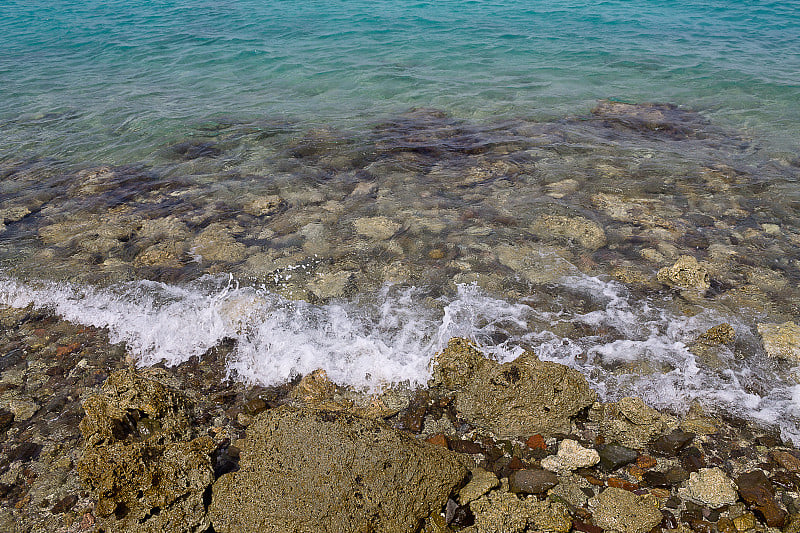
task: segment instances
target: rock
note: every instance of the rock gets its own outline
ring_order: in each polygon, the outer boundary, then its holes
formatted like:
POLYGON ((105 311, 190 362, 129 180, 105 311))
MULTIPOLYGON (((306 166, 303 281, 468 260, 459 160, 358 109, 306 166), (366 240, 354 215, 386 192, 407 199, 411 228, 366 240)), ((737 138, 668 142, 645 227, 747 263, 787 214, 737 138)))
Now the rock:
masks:
POLYGON ((599 463, 600 457, 596 450, 584 448, 576 441, 570 439, 566 439, 560 442, 557 454, 545 457, 541 462, 542 467, 548 470, 561 473, 575 470, 581 468, 593 466, 599 463))
POLYGON ((787 516, 785 511, 780 507, 775 499, 774 490, 769 480, 761 470, 755 470, 740 475, 735 481, 740 495, 744 501, 748 503, 754 510, 758 511, 762 514, 767 525, 771 527, 781 527, 785 524, 787 516))
POLYGON ((570 428, 570 418, 594 401, 596 395, 579 372, 559 364, 541 361, 531 352, 525 352, 512 362, 500 364, 483 356, 470 342, 463 339, 451 339, 445 349, 434 358, 433 381, 454 392, 456 409, 464 419, 475 425, 491 431, 501 438, 509 438, 536 433, 547 436, 560 432, 568 432, 570 428))
POLYGON ((713 345, 730 344, 735 340, 736 336, 735 330, 733 328, 730 324, 724 323, 713 327, 698 336, 697 341, 698 342, 708 345, 713 345))
POLYGON ((735 503, 737 499, 736 487, 730 479, 718 468, 703 468, 698 471, 691 473, 687 484, 685 488, 680 488, 679 493, 683 498, 688 499, 696 503, 710 507, 714 509, 735 503))
POLYGON ((661 455, 671 457, 676 455, 689 443, 695 438, 696 434, 676 429, 669 433, 660 437, 654 441, 651 447, 654 452, 661 455))
POLYGON ((34 416, 40 407, 36 402, 30 400, 20 399, 14 397, 4 398, 0 398, 0 408, 12 413, 14 419, 18 421, 27 420, 34 416))
POLYGON ((472 472, 472 476, 469 482, 459 490, 459 501, 463 506, 479 498, 496 487, 500 486, 500 482, 496 475, 481 468, 475 468, 472 472))
POLYGON ((611 444, 602 447, 599 452, 600 463, 606 470, 611 471, 636 461, 639 454, 635 449, 617 445, 611 444))
POLYGON ((164 242, 159 242, 147 248, 136 256, 133 263, 135 267, 146 267, 150 266, 178 268, 182 266, 181 259, 185 251, 185 247, 183 243, 178 241, 166 241, 164 242))
POLYGON ((535 221, 531 228, 532 233, 542 238, 553 238, 576 243, 589 250, 594 251, 606 245, 605 231, 596 223, 583 217, 575 216, 544 215, 535 221))
POLYGON ((539 494, 547 491, 555 486, 559 483, 559 478, 550 471, 541 469, 526 469, 513 472, 509 477, 509 491, 513 493, 530 494, 539 494))
POLYGON ((800 472, 800 458, 788 452, 781 451, 772 451, 770 455, 773 460, 781 466, 790 472, 796 473, 800 472))
POLYGON ((238 262, 244 259, 246 249, 245 245, 235 240, 231 230, 221 223, 212 223, 195 237, 190 251, 194 254, 200 255, 205 261, 238 262))
POLYGON ((755 528, 757 524, 756 518, 753 513, 746 513, 733 518, 733 523, 736 530, 743 533, 744 532, 755 528))
POLYGON ((337 411, 316 410, 287 405, 258 414, 249 427, 240 452, 240 470, 223 475, 214 485, 209 513, 214 530, 223 533, 235 532, 332 531, 411 531, 433 513, 439 513, 453 490, 467 477, 467 471, 454 454, 440 447, 421 442, 408 435, 385 426, 382 422, 337 411))
POLYGON ((589 505, 592 511, 595 524, 606 530, 612 530, 621 533, 644 533, 649 531, 662 521, 662 516, 657 498, 651 495, 637 495, 621 488, 608 487, 596 497, 589 500, 589 505))
POLYGON ((6 223, 17 222, 31 213, 30 209, 25 206, 13 206, 0 209, 0 223, 6 223))
POLYGON ((595 404, 590 411, 589 415, 591 420, 599 422, 600 433, 604 436, 607 442, 615 442, 621 445, 639 450, 643 450, 652 440, 663 433, 667 426, 669 418, 648 406, 639 398, 627 397, 621 399, 617 402, 608 404, 595 404))
POLYGON ((619 128, 656 133, 676 138, 692 138, 701 135, 701 127, 708 122, 697 113, 681 109, 671 104, 643 103, 637 104, 603 100, 590 112, 606 125, 619 128))
POLYGON ((573 507, 584 507, 588 500, 588 496, 584 491, 582 487, 590 485, 584 478, 576 474, 572 474, 559 477, 559 484, 548 491, 548 497, 554 502, 558 497, 573 507))
POLYGON ((695 290, 699 292, 706 292, 710 287, 710 280, 708 270, 703 266, 699 264, 696 258, 687 255, 679 257, 675 264, 670 267, 665 267, 658 271, 657 276, 658 281, 666 285, 677 288, 695 290))
POLYGON ((327 273, 322 275, 311 281, 308 285, 309 291, 317 298, 323 300, 342 297, 355 288, 355 273, 348 271, 338 271, 340 272, 327 273))
POLYGON ((390 238, 400 230, 401 225, 384 216, 379 216, 375 217, 365 217, 354 220, 354 226, 357 233, 374 240, 386 240, 390 238))
POLYGON ((272 216, 286 209, 287 205, 283 199, 276 195, 268 195, 255 198, 246 203, 243 208, 244 212, 257 217, 264 216, 272 216))
POLYGON ((521 533, 528 530, 558 533, 567 533, 571 528, 572 523, 567 510, 563 504, 533 499, 519 499, 516 495, 506 492, 493 492, 473 502, 470 507, 475 516, 474 526, 466 531, 478 533, 521 533))
POLYGON ((214 448, 213 440, 206 436, 191 439, 189 419, 191 404, 182 394, 156 381, 142 377, 130 368, 113 373, 102 386, 102 394, 90 396, 84 403, 85 416, 80 425, 85 441, 83 454, 76 467, 83 482, 92 492, 97 501, 94 512, 99 523, 109 531, 177 532, 205 530, 209 524, 202 495, 214 480, 210 454, 214 448))
POLYGON ((547 195, 559 199, 567 195, 576 192, 580 186, 579 182, 573 179, 570 178, 545 185, 545 189, 547 190, 547 195))
POLYGON ((524 246, 500 245, 495 249, 500 263, 514 271, 517 276, 534 285, 550 283, 559 279, 568 274, 573 267, 566 260, 561 257, 566 252, 557 249, 544 246, 524 246))
POLYGON ((780 324, 760 323, 756 326, 761 337, 766 353, 772 357, 800 361, 800 326, 791 321, 780 324))

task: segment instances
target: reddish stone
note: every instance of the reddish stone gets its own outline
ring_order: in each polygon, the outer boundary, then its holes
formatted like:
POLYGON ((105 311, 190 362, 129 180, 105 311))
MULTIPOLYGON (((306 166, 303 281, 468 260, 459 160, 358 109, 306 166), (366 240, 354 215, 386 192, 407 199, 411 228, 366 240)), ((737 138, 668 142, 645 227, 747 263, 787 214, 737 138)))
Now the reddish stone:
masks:
POLYGON ((430 437, 426 439, 429 443, 447 448, 448 448, 448 439, 443 435, 439 434, 430 437))
POLYGON ((619 478, 613 477, 609 477, 607 480, 607 486, 612 487, 619 488, 630 491, 634 491, 638 489, 638 485, 629 482, 619 478))
POLYGON ((513 471, 523 470, 526 467, 519 457, 513 456, 508 466, 508 468, 513 471))
POLYGON ((640 455, 637 459, 636 464, 639 468, 644 469, 648 469, 653 467, 657 465, 657 461, 654 457, 647 455, 640 455))
POLYGON ((529 448, 534 449, 539 449, 543 450, 547 448, 546 444, 542 436, 543 435, 536 434, 527 439, 526 444, 529 448))
POLYGON ((771 483, 764 473, 758 469, 753 471, 743 474, 736 479, 736 483, 740 496, 754 509, 762 514, 767 525, 771 527, 781 528, 785 525, 787 516, 785 511, 779 507, 775 499, 775 494, 771 483))
POLYGON ((76 342, 65 346, 61 346, 57 347, 56 352, 56 356, 61 356, 72 353, 76 351, 80 348, 80 343, 76 342))
POLYGON ((586 533, 603 533, 603 529, 597 526, 580 521, 576 519, 572 521, 574 530, 579 531, 586 533))
POLYGON ((800 472, 800 459, 791 453, 783 451, 773 451, 771 454, 772 459, 781 466, 790 472, 796 473, 800 472))

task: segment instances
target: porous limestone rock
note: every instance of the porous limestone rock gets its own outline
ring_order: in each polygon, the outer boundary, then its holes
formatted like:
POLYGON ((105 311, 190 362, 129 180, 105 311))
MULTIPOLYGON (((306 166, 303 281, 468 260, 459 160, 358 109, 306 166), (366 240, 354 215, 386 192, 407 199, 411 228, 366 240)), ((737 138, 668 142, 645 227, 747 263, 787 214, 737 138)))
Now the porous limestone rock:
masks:
POLYGON ((781 358, 800 361, 800 326, 790 321, 781 324, 761 323, 757 325, 758 331, 761 336, 765 351, 772 357, 781 358))
POLYGON ((244 259, 246 249, 245 245, 235 240, 232 230, 221 223, 212 223, 196 236, 192 243, 191 252, 202 257, 206 261, 238 262, 244 259))
POLYGON ((154 380, 143 377, 133 370, 125 369, 111 375, 102 388, 102 394, 90 396, 83 404, 86 415, 79 426, 85 439, 83 454, 77 465, 77 470, 83 482, 93 493, 97 501, 94 512, 100 525, 107 531, 134 532, 204 532, 209 525, 203 495, 214 479, 210 454, 214 448, 214 442, 207 435, 192 439, 189 421, 191 402, 180 393, 154 380))
POLYGON ((354 221, 354 226, 357 233, 368 238, 376 240, 386 240, 393 236, 401 227, 401 225, 384 216, 378 216, 376 217, 366 217, 360 218, 354 221))
POLYGON ((699 471, 691 473, 685 488, 679 488, 679 494, 684 498, 712 508, 717 508, 735 503, 737 499, 736 487, 732 481, 723 471, 718 468, 701 468, 699 471))
POLYGON ((454 453, 388 427, 381 421, 363 418, 341 411, 318 410, 286 405, 258 414, 249 426, 240 450, 240 470, 223 475, 214 485, 209 514, 215 531, 222 533, 242 532, 413 531, 432 513, 439 513, 450 495, 467 478, 467 471, 454 453))
POLYGON ((595 401, 596 394, 588 385, 584 377, 577 371, 556 363, 540 361, 533 352, 525 352, 512 362, 502 364, 487 358, 468 341, 464 339, 454 338, 449 341, 447 347, 435 357, 433 369, 433 382, 455 393, 455 406, 460 415, 472 424, 490 431, 503 439, 535 434, 548 435, 570 432, 570 418, 595 401))
POLYGON ((702 265, 692 256, 685 255, 678 258, 675 264, 669 267, 665 267, 658 271, 657 276, 658 281, 669 286, 677 288, 695 290, 699 292, 704 292, 710 288, 710 282, 709 273, 705 266, 702 265))
POLYGON ((603 529, 616 531, 620 533, 644 533, 649 531, 661 522, 663 516, 659 510, 659 500, 651 494, 637 495, 632 492, 620 488, 608 487, 596 497, 589 500, 589 506, 592 511, 595 524, 603 529))
POLYGON ((596 223, 583 217, 577 216, 543 215, 537 219, 531 227, 531 231, 536 235, 542 238, 553 238, 579 244, 584 248, 593 251, 605 246, 606 242, 605 231, 596 223))
POLYGON ((491 490, 499 486, 500 482, 495 474, 478 467, 472 470, 472 476, 469 482, 459 490, 459 501, 463 506, 479 498, 491 490))
POLYGON ((599 463, 600 459, 598 452, 595 450, 582 447, 578 442, 570 439, 563 439, 559 445, 557 454, 548 456, 542 459, 541 464, 542 468, 555 472, 563 473, 575 470, 579 468, 594 466, 599 463))
POLYGON ((572 523, 570 516, 566 507, 560 503, 552 503, 547 500, 539 501, 534 497, 520 499, 514 494, 506 492, 492 492, 471 503, 470 510, 475 514, 475 521, 474 525, 464 530, 465 533, 495 533, 501 531, 505 533, 521 533, 525 531, 536 531, 556 533, 565 533, 570 531, 572 523))
POLYGON ((605 438, 606 442, 616 442, 624 446, 640 450, 644 449, 647 444, 662 434, 675 421, 666 415, 661 414, 645 404, 640 398, 626 397, 614 403, 593 405, 589 413, 590 420, 598 422, 600 432, 605 438))

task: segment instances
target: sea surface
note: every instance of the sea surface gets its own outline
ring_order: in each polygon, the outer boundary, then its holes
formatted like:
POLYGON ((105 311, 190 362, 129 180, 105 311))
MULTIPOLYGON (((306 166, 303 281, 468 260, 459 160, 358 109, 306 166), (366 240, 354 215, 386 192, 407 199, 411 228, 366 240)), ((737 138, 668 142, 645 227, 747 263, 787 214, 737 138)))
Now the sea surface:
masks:
POLYGON ((454 1, 116 1, 6 0, 0 11, 0 303, 49 309, 71 321, 103 327, 143 365, 179 363, 224 343, 233 344, 226 377, 269 386, 322 367, 338 383, 373 389, 397 383, 424 384, 430 375, 429 361, 451 336, 469 337, 498 359, 509 360, 525 350, 580 369, 606 401, 639 394, 653 405, 679 413, 698 406, 711 413, 756 420, 800 443, 800 367, 792 357, 767 353, 759 326, 800 321, 800 8, 794 1, 454 1), (659 272, 687 256, 695 258, 708 283, 685 287, 671 286, 659 272), (723 323, 731 326, 736 336, 715 344, 701 334, 723 323))

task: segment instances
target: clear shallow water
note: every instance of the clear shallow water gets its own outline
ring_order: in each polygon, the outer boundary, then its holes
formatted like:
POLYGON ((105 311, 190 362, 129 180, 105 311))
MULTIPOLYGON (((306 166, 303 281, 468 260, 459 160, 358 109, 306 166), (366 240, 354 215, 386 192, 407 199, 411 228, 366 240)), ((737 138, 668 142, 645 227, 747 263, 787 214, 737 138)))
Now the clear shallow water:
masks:
POLYGON ((786 438, 800 438, 797 363, 766 356, 756 324, 800 320, 800 198, 797 141, 800 137, 800 14, 779 2, 634 3, 446 2, 5 2, 0 9, 0 205, 0 303, 47 308, 75 322, 104 327, 143 364, 180 363, 232 338, 236 343, 229 374, 250 382, 275 383, 323 366, 334 380, 365 388, 400 382, 425 383, 431 356, 453 335, 472 337, 498 358, 510 359, 525 346, 545 358, 578 367, 607 400, 635 393, 657 406, 684 412, 695 399, 710 409, 778 425, 786 438), (683 255, 695 256, 709 271, 711 286, 706 293, 674 290, 656 281, 656 273, 683 255), (721 322, 733 325, 737 341, 709 352, 696 348, 697 335, 721 322), (597 102, 607 98, 636 102, 668 102, 678 106, 616 106, 597 102))
POLYGON ((750 1, 674 2, 637 1, 577 2, 516 1, 368 2, 215 1, 129 2, 11 1, 0 8, 0 124, 4 137, 0 158, 32 156, 118 164, 151 158, 164 144, 195 132, 195 127, 213 118, 286 120, 303 126, 362 127, 364 123, 413 106, 435 107, 459 117, 554 117, 585 113, 598 99, 615 98, 630 101, 666 101, 701 110, 720 124, 731 125, 763 140, 778 153, 796 152, 800 112, 800 13, 791 2, 750 1))

